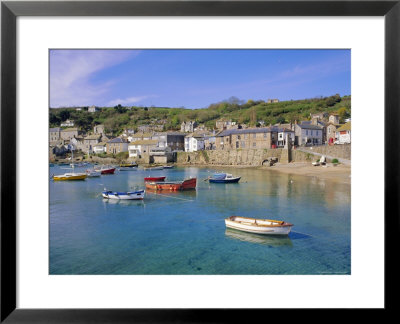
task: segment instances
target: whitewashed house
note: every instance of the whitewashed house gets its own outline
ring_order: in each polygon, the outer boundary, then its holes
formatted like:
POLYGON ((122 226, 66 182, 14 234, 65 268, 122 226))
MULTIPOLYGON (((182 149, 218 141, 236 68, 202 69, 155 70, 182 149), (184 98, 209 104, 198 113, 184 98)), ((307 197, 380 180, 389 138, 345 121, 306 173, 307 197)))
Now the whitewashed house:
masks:
POLYGON ((94 113, 95 112, 99 111, 101 110, 97 107, 95 106, 91 106, 88 108, 88 112, 94 113))
POLYGON ((193 133, 186 136, 185 137, 185 151, 188 152, 192 152, 205 149, 205 135, 203 134, 193 134, 193 133))
POLYGON ((96 144, 95 143, 92 147, 93 151, 94 154, 98 154, 105 153, 106 151, 106 142, 101 142, 96 144))
POLYGON ((285 147, 286 143, 286 135, 288 135, 291 142, 292 143, 294 143, 295 139, 295 132, 292 130, 285 128, 279 128, 278 130, 277 147, 285 147))
POLYGON ((128 146, 129 157, 139 157, 143 154, 150 154, 150 151, 157 148, 158 141, 156 140, 136 140, 138 141, 131 142, 128 146))
POLYGON ((350 144, 351 142, 351 121, 336 129, 336 136, 338 144, 350 144))
POLYGON ((74 125, 74 121, 72 120, 67 119, 67 120, 61 123, 60 126, 63 127, 73 127, 74 125))

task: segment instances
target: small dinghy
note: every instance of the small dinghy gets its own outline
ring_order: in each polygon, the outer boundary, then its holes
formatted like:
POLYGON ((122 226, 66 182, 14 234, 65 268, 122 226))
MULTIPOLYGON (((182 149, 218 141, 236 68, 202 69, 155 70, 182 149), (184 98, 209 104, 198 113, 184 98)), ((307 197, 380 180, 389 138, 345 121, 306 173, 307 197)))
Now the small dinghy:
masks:
POLYGON ((143 200, 145 195, 145 190, 139 190, 131 192, 117 192, 104 190, 102 193, 103 198, 109 199, 128 200, 143 200))
POLYGON ((167 182, 147 182, 146 184, 146 188, 152 190, 167 190, 171 191, 186 190, 194 189, 196 188, 197 178, 192 178, 181 181, 167 182))
POLYGON ((238 216, 231 216, 225 219, 225 223, 226 227, 247 232, 260 234, 277 235, 288 235, 292 228, 293 224, 282 221, 273 220, 265 219, 260 219, 250 218, 238 216))
POLYGON ((149 171, 163 170, 163 166, 158 166, 154 167, 144 167, 144 170, 149 171))
POLYGON ((242 178, 240 177, 235 177, 231 175, 233 174, 223 173, 215 173, 213 176, 208 179, 210 183, 237 183, 242 178))

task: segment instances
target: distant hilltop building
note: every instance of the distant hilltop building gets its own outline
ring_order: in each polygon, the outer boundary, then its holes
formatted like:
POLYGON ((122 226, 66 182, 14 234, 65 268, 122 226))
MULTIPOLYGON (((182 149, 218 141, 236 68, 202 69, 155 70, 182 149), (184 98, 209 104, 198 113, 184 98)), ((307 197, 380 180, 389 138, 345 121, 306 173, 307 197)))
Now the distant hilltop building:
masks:
POLYGON ((72 120, 67 119, 66 121, 62 122, 60 126, 63 127, 73 127, 74 125, 74 121, 72 120))
POLYGON ((279 101, 279 99, 267 99, 267 103, 278 103, 279 101))
POLYGON ((181 132, 193 132, 196 127, 197 127, 197 123, 195 121, 191 121, 185 122, 186 121, 182 122, 181 127, 181 132))
POLYGON ((96 112, 100 110, 98 107, 94 106, 90 106, 88 109, 88 112, 92 112, 92 113, 96 112))

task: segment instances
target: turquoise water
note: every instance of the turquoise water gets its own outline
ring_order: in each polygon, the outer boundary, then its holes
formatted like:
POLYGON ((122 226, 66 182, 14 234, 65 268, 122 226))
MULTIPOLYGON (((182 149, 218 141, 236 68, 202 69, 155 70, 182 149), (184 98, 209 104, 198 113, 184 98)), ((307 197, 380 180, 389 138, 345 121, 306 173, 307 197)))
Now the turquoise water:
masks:
MULTIPOLYGON (((159 171, 128 171, 74 182, 62 181, 49 183, 50 199, 50 267, 49 274, 160 274, 164 275, 203 274, 351 274, 350 206, 350 185, 336 183, 310 177, 283 174, 269 170, 185 167, 159 171), (198 185, 195 191, 156 194, 146 193, 145 201, 107 201, 99 195, 104 188, 117 191, 125 191, 135 187, 144 188, 143 178, 149 175, 166 175, 168 180, 179 180, 189 177, 197 177, 198 185), (293 223, 292 232, 286 237, 271 237, 225 229, 224 218, 232 215, 283 220, 293 223), (203 180, 214 172, 223 170, 243 177, 238 184, 210 184, 203 180)), ((50 173, 60 174, 66 172, 57 166, 50 168, 50 173)))

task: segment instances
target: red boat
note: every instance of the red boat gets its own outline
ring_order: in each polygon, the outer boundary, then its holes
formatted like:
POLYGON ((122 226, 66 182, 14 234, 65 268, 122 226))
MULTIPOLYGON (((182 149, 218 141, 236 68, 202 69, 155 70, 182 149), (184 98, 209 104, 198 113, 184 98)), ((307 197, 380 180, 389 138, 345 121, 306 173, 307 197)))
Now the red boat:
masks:
POLYGON ((97 171, 101 172, 101 174, 114 174, 115 170, 115 168, 101 168, 103 169, 94 170, 97 171))
POLYGON ((185 190, 194 189, 196 188, 197 178, 190 178, 192 179, 187 179, 182 181, 166 182, 149 182, 145 185, 147 189, 154 190, 167 190, 172 191, 185 190))
POLYGON ((160 176, 162 177, 145 177, 144 180, 146 182, 150 181, 153 182, 164 181, 166 177, 164 176, 160 176))

